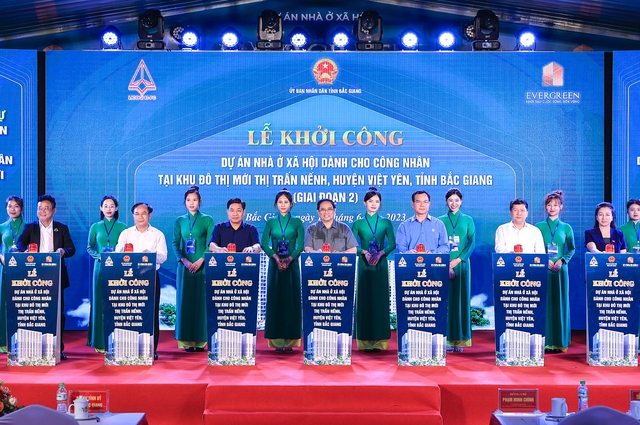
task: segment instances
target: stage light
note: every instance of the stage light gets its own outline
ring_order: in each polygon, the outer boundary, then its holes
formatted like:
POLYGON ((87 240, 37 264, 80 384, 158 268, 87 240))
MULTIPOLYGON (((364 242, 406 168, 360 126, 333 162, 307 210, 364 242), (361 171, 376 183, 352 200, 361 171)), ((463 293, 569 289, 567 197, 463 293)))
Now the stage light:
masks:
POLYGON ((309 37, 307 33, 301 28, 297 26, 290 34, 289 39, 291 45, 294 50, 305 50, 309 43, 309 37))
POLYGON ((439 35, 438 40, 438 45, 440 50, 453 50, 455 45, 456 41, 455 35, 450 31, 444 31, 439 35))
POLYGON ((516 49, 522 51, 534 51, 536 48, 536 37, 534 32, 529 28, 525 27, 519 31, 516 35, 516 49))
POLYGON ((183 50, 199 50, 200 38, 198 32, 192 28, 186 28, 182 35, 182 41, 181 45, 183 50))
POLYGON ((344 28, 339 28, 335 30, 331 37, 331 43, 333 50, 346 50, 351 41, 349 34, 344 28))
POLYGON ((223 33, 221 37, 221 46, 222 50, 240 50, 240 44, 241 38, 239 32, 233 28, 227 28, 223 33))
POLYGON ((139 16, 138 23, 138 28, 139 40, 137 44, 137 49, 148 50, 162 50, 165 48, 164 37, 164 20, 159 10, 149 9, 139 16))
POLYGON ((479 10, 476 15, 474 24, 475 28, 474 40, 472 44, 473 50, 500 50, 499 33, 499 20, 495 13, 489 10, 479 10))
POLYGON ((468 41, 473 41, 475 37, 475 20, 473 20, 463 25, 462 32, 463 37, 468 41))
POLYGON ((256 45, 257 49, 262 50, 282 50, 282 42, 281 42, 283 34, 282 19, 274 10, 264 10, 258 18, 257 36, 259 40, 256 45))
POLYGON ((170 32, 171 38, 175 40, 182 50, 199 50, 200 37, 198 32, 194 29, 188 26, 176 25, 171 28, 170 32))
POLYGON ((383 46, 381 42, 383 34, 382 20, 377 11, 369 10, 363 12, 357 21, 355 34, 357 39, 356 50, 382 50, 383 46))
POLYGON ((114 26, 109 26, 102 32, 101 37, 101 46, 103 50, 118 50, 122 49, 121 35, 118 29, 114 26))
POLYGON ((418 50, 419 38, 417 34, 413 29, 407 29, 401 33, 399 37, 400 41, 400 47, 404 50, 418 50))

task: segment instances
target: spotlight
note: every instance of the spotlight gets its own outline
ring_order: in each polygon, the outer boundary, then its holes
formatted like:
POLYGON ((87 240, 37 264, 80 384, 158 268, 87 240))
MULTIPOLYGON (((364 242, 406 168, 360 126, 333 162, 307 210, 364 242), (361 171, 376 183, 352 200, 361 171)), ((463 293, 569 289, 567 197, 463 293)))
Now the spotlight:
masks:
POLYGON ((333 50, 346 50, 351 41, 349 34, 344 28, 339 28, 335 30, 331 37, 331 43, 333 50))
POLYGON ((382 20, 377 11, 369 10, 363 12, 357 21, 355 34, 357 39, 356 50, 383 50, 383 45, 381 42, 383 34, 382 20))
POLYGON ((200 39, 199 35, 197 31, 191 28, 186 28, 182 34, 182 40, 181 45, 183 50, 199 50, 200 39))
POLYGON ((443 31, 438 37, 438 44, 439 50, 453 50, 456 43, 456 36, 450 31, 443 31))
POLYGON ((418 50, 419 38, 417 34, 413 29, 407 29, 401 33, 399 37, 402 50, 418 50))
POLYGON ((148 50, 162 50, 165 48, 164 37, 164 21, 160 11, 153 9, 149 9, 139 16, 138 23, 138 28, 139 40, 137 44, 137 49, 148 50))
POLYGON ((463 37, 468 41, 473 41, 475 37, 475 20, 473 20, 463 25, 462 32, 463 37))
POLYGON ((199 50, 200 37, 198 32, 194 29, 188 26, 184 27, 182 25, 178 25, 171 28, 170 32, 171 38, 175 40, 179 45, 182 50, 199 50))
POLYGON ((259 40, 256 45, 257 49, 262 50, 282 50, 282 42, 281 42, 283 34, 282 19, 274 10, 264 10, 258 18, 257 36, 259 40))
POLYGON ((499 20, 495 13, 489 10, 479 10, 475 18, 475 28, 474 41, 472 45, 473 50, 500 50, 499 33, 499 20))
POLYGON ((518 32, 516 36, 516 49, 522 51, 534 51, 536 48, 536 36, 534 32, 529 28, 525 27, 518 32))
POLYGON ((292 46, 293 50, 305 50, 309 43, 309 36, 302 28, 298 27, 291 32, 289 37, 291 46, 292 46))
POLYGON ((101 37, 101 46, 103 50, 118 50, 122 49, 121 35, 118 29, 114 26, 109 26, 102 32, 101 37))
POLYGON ((237 30, 233 28, 227 28, 223 33, 221 37, 221 46, 222 50, 240 50, 240 43, 241 37, 237 30))

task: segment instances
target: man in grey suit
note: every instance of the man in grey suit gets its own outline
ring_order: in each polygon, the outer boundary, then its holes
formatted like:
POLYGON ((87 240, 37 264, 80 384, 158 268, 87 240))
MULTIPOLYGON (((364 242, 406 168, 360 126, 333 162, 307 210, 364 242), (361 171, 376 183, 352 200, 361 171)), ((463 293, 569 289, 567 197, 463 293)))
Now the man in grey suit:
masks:
MULTIPOLYGON (((65 262, 65 258, 69 258, 75 254, 75 247, 70 235, 68 227, 64 224, 53 220, 53 217, 56 212, 56 200, 51 196, 46 194, 38 197, 37 214, 38 220, 31 223, 26 224, 23 232, 19 237, 17 245, 18 250, 22 252, 27 251, 30 244, 37 244, 38 248, 38 252, 59 252, 61 259, 61 288, 63 290, 70 286, 68 274, 65 262)), ((67 360, 67 356, 64 353, 64 346, 63 337, 66 318, 64 306, 64 292, 60 294, 61 310, 61 333, 60 338, 61 344, 60 348, 61 352, 60 356, 62 360, 67 360)))

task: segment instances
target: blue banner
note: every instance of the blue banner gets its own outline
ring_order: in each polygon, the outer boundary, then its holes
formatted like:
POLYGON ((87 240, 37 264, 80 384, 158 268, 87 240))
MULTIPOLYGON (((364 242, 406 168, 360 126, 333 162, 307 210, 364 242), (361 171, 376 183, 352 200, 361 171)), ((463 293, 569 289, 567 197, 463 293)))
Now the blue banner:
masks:
POLYGON ((156 253, 121 253, 111 252, 101 254, 102 270, 103 306, 105 345, 106 349, 105 360, 106 365, 122 366, 131 365, 152 365, 154 350, 154 316, 155 312, 154 303, 156 287, 156 253))
POLYGON ((255 365, 257 322, 257 312, 261 254, 243 253, 205 253, 205 274, 207 305, 207 332, 209 344, 208 365, 255 365))
POLYGON ((640 255, 634 254, 610 254, 606 253, 596 254, 587 253, 585 257, 587 286, 587 360, 589 365, 596 366, 638 366, 638 333, 640 321, 638 302, 640 295, 638 288, 640 284, 640 255))
POLYGON ((493 277, 495 314, 496 364, 500 366, 544 366, 544 350, 545 346, 548 263, 548 254, 501 254, 493 253, 493 277))
POLYGON ((60 258, 59 253, 8 253, 5 257, 5 282, 7 305, 7 336, 9 343, 7 361, 9 366, 54 366, 60 359, 60 258))
POLYGON ((356 254, 340 253, 304 253, 300 256, 302 288, 304 365, 351 365, 355 279, 356 254))
POLYGON ((397 319, 398 356, 398 364, 402 366, 446 366, 447 326, 447 314, 449 283, 449 256, 445 254, 405 254, 396 254, 395 270, 397 319))

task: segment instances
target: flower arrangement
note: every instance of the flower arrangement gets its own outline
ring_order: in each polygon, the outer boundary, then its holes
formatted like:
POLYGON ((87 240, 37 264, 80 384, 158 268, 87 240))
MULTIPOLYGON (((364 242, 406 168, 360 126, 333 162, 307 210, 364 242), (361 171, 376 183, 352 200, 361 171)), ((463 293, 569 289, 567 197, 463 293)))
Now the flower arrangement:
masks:
POLYGON ((10 389, 4 385, 4 381, 0 379, 0 417, 15 411, 25 406, 18 406, 18 401, 16 397, 12 395, 10 389))

